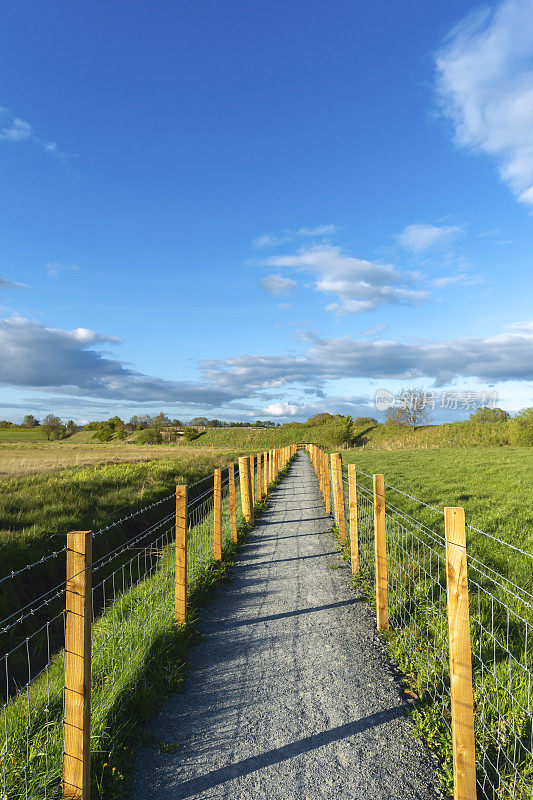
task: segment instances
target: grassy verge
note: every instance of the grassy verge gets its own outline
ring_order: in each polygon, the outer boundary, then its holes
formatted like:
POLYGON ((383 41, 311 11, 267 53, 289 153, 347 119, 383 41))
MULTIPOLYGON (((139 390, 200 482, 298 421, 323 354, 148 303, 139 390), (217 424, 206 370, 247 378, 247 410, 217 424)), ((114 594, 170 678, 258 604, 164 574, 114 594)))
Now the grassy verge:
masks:
MULTIPOLYGON (((188 534, 188 552, 191 568, 188 577, 189 592, 188 623, 177 628, 173 624, 174 552, 171 527, 151 543, 147 571, 143 576, 137 569, 139 563, 146 563, 147 553, 132 555, 101 581, 99 575, 94 576, 94 589, 101 593, 104 585, 108 596, 113 586, 113 601, 94 623, 92 633, 92 721, 91 744, 92 798, 124 798, 137 744, 142 741, 144 724, 162 705, 169 695, 182 689, 187 673, 187 651, 198 638, 196 623, 201 608, 210 598, 220 582, 231 579, 231 567, 238 548, 251 529, 241 518, 238 529, 238 542, 232 542, 229 532, 228 498, 223 501, 223 546, 221 563, 212 558, 212 507, 209 500, 204 502, 205 512, 198 515, 199 522, 188 534), (154 547, 159 556, 153 560, 154 547)), ((26 797, 55 799, 61 797, 62 741, 64 656, 62 652, 49 662, 42 675, 35 680, 6 707, 5 728, 0 736, 4 764, 3 789, 9 799, 26 797)), ((269 503, 266 498, 255 506, 255 518, 259 519, 269 503)), ((285 477, 288 467, 270 488, 276 486, 285 477)), ((172 744, 159 742, 162 752, 172 744)))
MULTIPOLYGON (((530 664, 533 660, 533 613, 529 598, 508 583, 507 578, 531 592, 531 559, 475 531, 469 531, 467 544, 469 553, 470 609, 479 798, 525 800, 530 797, 533 774, 530 664)), ((441 758, 439 776, 443 790, 450 795, 453 790, 453 776, 449 684, 445 551, 434 533, 443 536, 443 517, 416 500, 386 488, 386 496, 395 506, 423 523, 423 529, 388 507, 387 512, 390 632, 384 637, 390 656, 403 673, 406 690, 415 700, 412 714, 416 732, 441 758)), ((529 454, 525 448, 511 451, 376 453, 343 454, 343 461, 354 461, 361 470, 370 473, 384 472, 387 482, 439 508, 448 505, 465 505, 469 523, 531 553, 531 513, 522 503, 532 488, 524 489, 529 454)), ((375 605, 370 479, 358 474, 358 519, 361 572, 353 583, 375 605)), ((339 543, 342 558, 349 561, 349 540, 339 543)))

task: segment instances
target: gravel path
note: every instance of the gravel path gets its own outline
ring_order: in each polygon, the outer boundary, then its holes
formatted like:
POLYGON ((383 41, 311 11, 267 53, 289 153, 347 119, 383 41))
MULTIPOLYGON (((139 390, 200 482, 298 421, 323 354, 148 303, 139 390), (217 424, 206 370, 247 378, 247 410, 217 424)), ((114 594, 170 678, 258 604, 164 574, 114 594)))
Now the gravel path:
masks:
POLYGON ((420 742, 415 739, 405 712, 406 703, 377 636, 373 614, 350 586, 349 568, 329 569, 342 564, 330 532, 332 524, 320 500, 316 479, 306 455, 300 451, 285 481, 273 494, 270 508, 241 552, 235 567, 235 581, 226 585, 204 611, 201 626, 206 638, 191 651, 192 669, 184 694, 176 695, 152 723, 150 730, 174 752, 161 753, 158 747, 141 747, 131 800, 198 798, 245 800, 364 800, 429 800, 440 796, 435 787, 433 764, 420 742))

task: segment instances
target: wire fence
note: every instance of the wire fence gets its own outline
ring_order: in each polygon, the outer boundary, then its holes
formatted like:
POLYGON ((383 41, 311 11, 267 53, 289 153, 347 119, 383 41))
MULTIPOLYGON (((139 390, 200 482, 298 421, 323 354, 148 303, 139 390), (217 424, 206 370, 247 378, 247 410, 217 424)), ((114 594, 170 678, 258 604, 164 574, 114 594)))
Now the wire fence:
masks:
MULTIPOLYGON (((109 735, 109 720, 126 701, 128 692, 144 672, 151 659, 157 658, 158 641, 175 628, 176 543, 176 495, 172 493, 144 509, 134 512, 90 535, 91 543, 112 529, 124 526, 134 517, 158 510, 157 518, 109 551, 100 552, 84 567, 6 616, 0 623, 1 669, 0 800, 51 800, 65 796, 64 773, 69 744, 64 733, 69 701, 66 691, 66 673, 82 668, 72 660, 78 657, 68 647, 68 608, 75 613, 79 602, 87 602, 89 622, 91 751, 99 751, 109 735), (82 586, 88 586, 88 600, 83 595, 82 586)), ((186 593, 190 597, 201 588, 215 567, 215 484, 211 475, 188 486, 186 542, 186 593)), ((220 524, 222 556, 226 554, 244 528, 243 508, 239 467, 235 463, 232 475, 227 467, 220 472, 220 524)), ((10 575, 0 583, 0 593, 13 591, 22 577, 29 582, 45 558, 10 575)), ((66 547, 45 557, 56 558, 68 554, 66 547)), ((88 793, 82 791, 83 800, 88 800, 88 793)))
MULTIPOLYGON (((435 523, 429 528, 401 508, 401 496, 412 496, 387 484, 384 495, 376 495, 371 475, 356 469, 356 479, 351 487, 347 466, 342 464, 343 501, 336 512, 344 514, 346 530, 345 551, 350 553, 350 540, 357 543, 359 562, 358 580, 376 600, 376 503, 383 503, 386 529, 387 598, 390 635, 388 648, 405 675, 408 690, 419 701, 413 714, 418 731, 443 759, 441 774, 444 788, 453 792, 453 746, 449 624, 447 589, 447 557, 444 512, 411 497, 435 513, 435 523), (356 521, 350 529, 350 492, 356 495, 356 521), (394 489, 394 502, 388 497, 394 489)), ((533 595, 468 552, 469 618, 472 670, 473 720, 475 755, 474 793, 461 795, 486 800, 530 800, 533 796, 533 721, 532 696, 533 672, 533 595)), ((330 459, 324 452, 310 451, 318 474, 325 468, 328 473, 332 514, 334 510, 336 468, 332 468, 330 459)), ((498 545, 528 562, 533 556, 498 538, 498 545)), ((475 528, 469 529, 482 537, 496 538, 475 528)))

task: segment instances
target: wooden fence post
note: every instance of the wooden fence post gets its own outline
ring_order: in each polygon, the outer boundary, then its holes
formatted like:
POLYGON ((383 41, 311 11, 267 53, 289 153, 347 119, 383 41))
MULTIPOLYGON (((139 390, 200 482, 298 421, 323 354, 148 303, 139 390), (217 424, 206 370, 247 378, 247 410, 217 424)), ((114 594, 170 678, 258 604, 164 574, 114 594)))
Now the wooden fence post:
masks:
POLYGON ((338 484, 336 474, 337 467, 336 460, 336 453, 330 453, 331 478, 331 482, 333 497, 333 514, 335 523, 338 527, 338 503, 337 496, 338 484))
POLYGON ((476 800, 477 794, 476 781, 473 698, 467 566, 465 520, 464 507, 445 507, 445 520, 448 626, 449 630, 449 650, 451 689, 453 757, 454 800, 476 800))
POLYGON ((350 537, 351 564, 352 574, 359 574, 358 527, 357 506, 356 465, 351 463, 348 467, 349 491, 350 525, 349 533, 350 537))
POLYGON ((90 738, 91 716, 91 635, 92 613, 92 531, 75 531, 67 534, 67 573, 66 596, 64 723, 64 763, 63 767, 64 799, 90 800, 90 738))
POLYGON ((268 476, 267 451, 264 451, 263 456, 263 464, 264 494, 266 496, 268 492, 268 476))
POLYGON ((251 486, 252 504, 252 509, 255 504, 255 460, 253 455, 250 455, 249 460, 249 470, 251 486))
POLYGON ((256 457, 257 467, 257 497, 258 501, 261 501, 263 496, 262 491, 262 480, 261 457, 261 453, 258 453, 256 457))
POLYGON ((337 489, 338 517, 338 521, 339 537, 342 542, 346 539, 345 520, 344 489, 342 471, 342 462, 340 454, 336 453, 336 467, 337 489))
POLYGON ((217 467, 214 471, 214 495, 213 518, 214 550, 214 557, 215 561, 221 561, 222 555, 222 544, 221 540, 222 536, 222 513, 221 490, 221 469, 217 467))
POLYGON ((388 590, 387 567, 386 520, 384 478, 383 474, 374 474, 373 480, 374 531, 375 535, 375 570, 376 590, 377 630, 384 631, 389 630, 388 611, 388 590))
POLYGON ((328 515, 331 511, 330 480, 329 471, 329 467, 327 455, 324 451, 323 454, 322 460, 323 466, 324 492, 325 510, 328 515))
POLYGON ((234 542, 237 542, 237 523, 236 514, 235 491, 235 477, 234 462, 230 462, 228 465, 229 479, 229 494, 230 516, 231 537, 234 542))
POLYGON ((187 591, 187 513, 188 491, 186 485, 176 485, 176 506, 175 559, 175 624, 179 625, 186 622, 187 591))
POLYGON ((239 472, 241 495, 242 511, 244 519, 250 524, 253 524, 253 505, 251 501, 250 461, 248 457, 239 457, 239 472))

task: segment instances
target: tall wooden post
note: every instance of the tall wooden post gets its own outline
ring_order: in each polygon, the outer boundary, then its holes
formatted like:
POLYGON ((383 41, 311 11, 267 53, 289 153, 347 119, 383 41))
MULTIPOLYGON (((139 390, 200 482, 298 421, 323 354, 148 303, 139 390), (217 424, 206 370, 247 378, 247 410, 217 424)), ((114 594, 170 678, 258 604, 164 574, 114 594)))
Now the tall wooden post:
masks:
POLYGON ((336 473, 337 487, 338 521, 339 537, 342 542, 346 539, 345 520, 344 489, 342 470, 342 462, 340 454, 336 453, 336 473))
POLYGON ((250 455, 249 460, 249 470, 251 485, 252 505, 252 509, 255 504, 255 460, 253 455, 250 455))
POLYGON ((266 496, 268 492, 268 470, 267 457, 268 455, 267 451, 264 451, 263 456, 263 468, 264 488, 264 495, 266 496))
POLYGON ((92 531, 76 531, 67 534, 67 569, 66 602, 64 718, 64 798, 86 800, 90 799, 90 738, 91 716, 91 634, 92 612, 92 531))
POLYGON ((388 610, 387 550, 386 539, 386 520, 384 476, 376 473, 373 478, 374 531, 375 535, 375 569, 376 591, 377 625, 378 630, 385 631, 389 629, 388 610))
POLYGON ((214 471, 214 497, 213 520, 214 548, 214 557, 215 561, 221 561, 222 555, 222 510, 221 487, 221 469, 217 467, 214 471))
POLYGON ((324 487, 324 491, 325 509, 327 514, 331 513, 331 504, 330 481, 329 467, 327 455, 324 451, 323 453, 323 469, 324 487))
POLYGON ((230 516, 230 521, 231 537, 234 542, 237 542, 237 523, 236 514, 235 491, 235 475, 234 462, 230 462, 228 465, 229 481, 229 494, 230 516))
POLYGON ((336 453, 330 453, 331 478, 331 482, 333 497, 333 514, 336 526, 338 526, 338 497, 337 499, 338 485, 337 476, 336 474, 337 470, 336 453))
POLYGON ((179 625, 186 622, 187 591, 187 505, 188 499, 187 495, 188 491, 186 485, 176 485, 176 515, 175 570, 175 624, 179 625))
POLYGON ((253 506, 251 496, 250 465, 249 457, 239 457, 239 472, 241 495, 242 511, 244 519, 250 524, 253 524, 254 519, 253 512, 253 506))
POLYGON ((473 697, 467 566, 465 522, 464 509, 460 507, 445 507, 446 566, 447 564, 447 597, 451 691, 454 792, 454 800, 477 800, 476 782, 473 697))
POLYGON ((263 496, 262 491, 262 480, 261 457, 261 453, 258 453, 256 457, 257 467, 257 497, 258 501, 261 501, 263 496))
POLYGON ((357 505, 356 465, 351 463, 348 467, 349 491, 350 527, 349 531, 350 539, 351 563, 352 574, 359 574, 358 528, 357 505))

